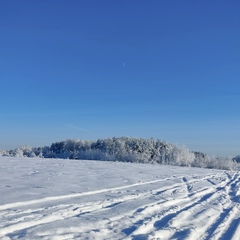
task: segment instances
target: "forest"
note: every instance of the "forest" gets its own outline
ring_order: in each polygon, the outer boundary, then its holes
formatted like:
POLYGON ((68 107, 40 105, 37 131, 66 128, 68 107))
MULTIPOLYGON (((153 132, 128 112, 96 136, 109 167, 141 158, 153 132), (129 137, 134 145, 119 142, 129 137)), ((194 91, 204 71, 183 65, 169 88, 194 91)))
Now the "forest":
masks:
POLYGON ((229 170, 238 168, 239 156, 234 158, 226 157, 211 157, 203 153, 188 150, 186 147, 170 143, 157 139, 150 138, 150 139, 127 137, 115 137, 111 138, 94 140, 72 140, 70 139, 53 143, 49 146, 41 147, 34 147, 24 146, 16 148, 17 149, 7 151, 1 150, 1 155, 7 156, 28 157, 55 158, 69 159, 88 160, 116 161, 127 162, 145 163, 169 165, 182 166, 188 166, 206 168, 213 168, 229 170))

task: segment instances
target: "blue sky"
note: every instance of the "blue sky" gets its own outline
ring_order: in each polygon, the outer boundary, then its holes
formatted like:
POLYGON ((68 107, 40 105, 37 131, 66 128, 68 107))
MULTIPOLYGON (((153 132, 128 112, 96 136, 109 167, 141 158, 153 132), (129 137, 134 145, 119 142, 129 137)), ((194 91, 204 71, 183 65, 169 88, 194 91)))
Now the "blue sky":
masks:
POLYGON ((128 136, 148 138, 152 137, 183 145, 192 150, 202 151, 209 154, 234 156, 240 153, 240 92, 240 24, 240 1, 224 1, 220 0, 204 1, 91 1, 67 0, 29 1, 13 1, 3 0, 0 4, 0 89, 0 149, 11 149, 21 145, 40 146, 48 145, 53 142, 71 138, 90 139, 104 138, 116 136, 128 136))

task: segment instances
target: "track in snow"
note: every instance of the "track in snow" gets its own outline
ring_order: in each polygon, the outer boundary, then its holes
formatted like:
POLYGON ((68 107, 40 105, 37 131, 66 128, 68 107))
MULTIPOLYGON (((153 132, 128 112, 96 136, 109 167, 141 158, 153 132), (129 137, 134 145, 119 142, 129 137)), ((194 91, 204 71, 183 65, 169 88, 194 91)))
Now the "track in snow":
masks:
MULTIPOLYGON (((124 185, 98 189, 82 192, 50 196, 23 201, 14 201, 0 205, 0 239, 98 239, 131 239, 135 240, 146 239, 219 239, 240 240, 240 176, 238 172, 216 171, 206 171, 198 174, 194 173, 194 169, 190 169, 191 175, 186 170, 185 176, 179 169, 179 174, 147 181, 132 182, 124 185)), ((134 174, 134 166, 130 165, 132 174, 134 174)), ((176 174, 179 168, 174 168, 176 174)), ((109 164, 105 163, 107 169, 109 164)))

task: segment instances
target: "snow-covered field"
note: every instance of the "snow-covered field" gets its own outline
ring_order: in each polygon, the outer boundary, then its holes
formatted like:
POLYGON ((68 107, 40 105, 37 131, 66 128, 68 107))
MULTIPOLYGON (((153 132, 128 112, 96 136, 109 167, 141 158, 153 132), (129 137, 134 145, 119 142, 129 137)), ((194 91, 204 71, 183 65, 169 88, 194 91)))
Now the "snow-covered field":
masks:
POLYGON ((37 159, 0 157, 0 239, 47 239, 132 239, 136 240, 145 239, 188 239, 195 240, 200 239, 240 240, 240 173, 236 172, 180 167, 112 162, 63 160, 51 159, 37 159))

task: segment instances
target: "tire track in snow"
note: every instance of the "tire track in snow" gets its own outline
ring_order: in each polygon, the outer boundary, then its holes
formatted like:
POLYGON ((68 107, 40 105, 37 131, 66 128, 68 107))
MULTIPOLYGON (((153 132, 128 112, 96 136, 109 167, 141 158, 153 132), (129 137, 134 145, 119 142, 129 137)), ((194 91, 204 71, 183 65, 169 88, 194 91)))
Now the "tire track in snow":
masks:
MULTIPOLYGON (((103 211, 109 209, 118 205, 122 203, 127 203, 127 201, 132 201, 141 198, 146 198, 150 196, 156 196, 168 191, 172 192, 183 187, 186 183, 177 183, 170 185, 138 194, 133 195, 125 196, 111 200, 112 201, 95 202, 81 206, 75 205, 73 206, 65 205, 63 209, 56 208, 56 210, 52 211, 53 209, 49 208, 45 209, 44 208, 27 210, 28 211, 14 211, 7 214, 9 226, 2 227, 0 234, 2 236, 8 234, 12 232, 21 230, 36 226, 40 224, 44 224, 73 217, 78 217, 87 213, 88 214, 95 211, 103 211), (55 217, 45 217, 52 210, 51 215, 55 217), (13 215, 13 220, 9 222, 9 215, 13 215), (15 215, 21 215, 19 218, 15 215), (34 216, 32 215, 34 212, 34 216)), ((176 178, 177 177, 172 177, 174 178, 169 178, 156 180, 147 182, 142 182, 124 186, 113 188, 108 189, 104 189, 83 193, 60 196, 61 197, 52 197, 29 201, 23 202, 14 203, 0 206, 2 209, 9 210, 9 208, 15 208, 21 206, 31 205, 35 204, 48 202, 50 201, 66 199, 74 197, 79 197, 89 195, 102 193, 112 191, 117 191, 129 188, 161 182, 176 178)), ((206 179, 206 175, 202 178, 199 178, 190 180, 190 182, 195 183, 206 179)), ((176 179, 182 179, 181 176, 176 179)))
MULTIPOLYGON (((164 218, 163 222, 169 218, 168 213, 171 216, 175 215, 179 210, 179 212, 184 209, 179 209, 178 205, 180 204, 182 207, 189 208, 192 206, 197 204, 199 200, 198 201, 199 197, 203 196, 202 198, 206 198, 206 194, 210 194, 215 190, 213 189, 209 190, 205 188, 199 190, 192 194, 192 198, 190 200, 188 197, 181 198, 162 201, 156 202, 150 205, 144 206, 138 209, 133 213, 131 215, 135 216, 131 226, 122 230, 134 239, 141 238, 148 235, 150 231, 154 229, 154 225, 157 226, 159 220, 164 218), (189 199, 191 202, 190 204, 189 199), (142 213, 139 215, 137 214, 142 213)), ((121 219, 118 217, 118 222, 126 221, 126 219, 121 219)))
POLYGON ((239 173, 235 173, 233 177, 226 186, 224 190, 225 190, 226 194, 229 198, 233 206, 231 208, 227 209, 227 213, 222 217, 219 218, 217 228, 215 226, 215 231, 210 235, 212 240, 216 240, 220 239, 224 240, 225 239, 238 239, 240 235, 240 219, 237 215, 240 211, 240 206, 239 197, 238 193, 240 185, 239 177, 239 173), (236 237, 239 233, 238 238, 234 238, 236 237))
MULTIPOLYGON (((100 214, 104 211, 110 211, 120 205, 146 198, 153 197, 158 197, 158 201, 154 200, 153 203, 144 205, 127 213, 123 213, 100 223, 96 223, 103 228, 110 229, 116 227, 130 238, 135 239, 139 237, 156 236, 163 229, 161 237, 165 235, 174 236, 187 236, 193 234, 195 230, 179 228, 171 229, 171 224, 177 216, 184 215, 186 219, 203 204, 213 201, 219 197, 219 191, 225 192, 233 199, 239 195, 235 191, 239 185, 239 175, 234 174, 230 180, 229 175, 221 182, 211 186, 210 188, 203 187, 194 192, 192 186, 197 183, 206 181, 210 183, 215 178, 220 177, 215 174, 201 176, 188 180, 182 176, 162 179, 146 182, 141 182, 125 186, 103 189, 75 194, 65 195, 58 197, 50 197, 37 200, 7 204, 0 206, 0 209, 9 211, 13 208, 41 203, 47 203, 53 201, 66 200, 79 197, 123 190, 130 188, 135 188, 155 184, 173 179, 183 180, 182 182, 173 184, 139 193, 127 191, 127 195, 122 196, 107 200, 81 204, 62 205, 58 205, 53 208, 43 209, 37 220, 28 219, 25 223, 16 222, 12 225, 6 226, 0 232, 0 237, 17 231, 73 217, 81 217, 87 214, 100 214), (186 192, 184 196, 179 197, 177 190, 182 190, 186 192), (130 226, 128 229, 123 227, 122 222, 127 222, 130 226), (169 197, 161 199, 163 194, 169 197), (52 216, 45 216, 49 211, 52 216)), ((231 215, 230 221, 226 223, 231 225, 233 230, 232 236, 239 234, 239 228, 236 221, 240 219, 235 219, 235 215, 231 215)), ((207 212, 195 212, 196 216, 201 217, 204 221, 207 212)), ((211 221, 211 227, 217 220, 217 214, 214 215, 211 221)), ((91 232, 93 226, 86 226, 84 230, 91 232)), ((220 234, 229 234, 227 228, 220 234)), ((209 232, 209 236, 215 234, 213 229, 209 232)), ((204 229, 202 228, 203 233, 209 226, 204 229)), ((219 220, 217 227, 222 221, 219 220)), ((29 214, 31 217, 31 210, 30 209, 29 214)), ((224 177, 220 175, 221 180, 224 177)), ((38 211, 35 208, 33 211, 38 211)))
MULTIPOLYGON (((233 206, 232 208, 232 203, 230 198, 218 209, 210 209, 210 214, 204 213, 206 214, 195 214, 194 217, 189 224, 194 221, 197 223, 195 228, 189 231, 185 231, 186 235, 185 238, 190 240, 193 239, 209 239, 210 233, 214 229, 219 233, 217 234, 215 232, 211 235, 217 235, 213 239, 219 239, 230 225, 230 229, 234 218, 236 213, 239 212, 239 206, 233 206), (199 216, 203 216, 202 220, 199 216), (205 234, 208 232, 209 235, 205 234), (204 235, 208 235, 206 236, 204 238, 204 235), (219 210, 221 211, 219 214, 219 210), (212 230, 208 230, 211 229, 212 227, 212 230)), ((215 198, 221 204, 218 197, 222 197, 223 199, 229 195, 229 186, 239 183, 239 177, 238 179, 239 174, 235 173, 230 179, 230 173, 226 173, 229 180, 225 185, 220 184, 216 187, 216 191, 207 201, 211 204, 215 198)), ((227 237, 222 239, 231 239, 228 233, 227 237)), ((206 201, 200 203, 202 206, 206 201)), ((193 209, 190 210, 194 213, 193 209)), ((175 219, 173 218, 171 221, 175 219)), ((201 206, 200 209, 201 212, 201 206)))
POLYGON ((210 189, 205 189, 201 191, 197 192, 191 196, 191 198, 186 197, 181 199, 175 199, 164 202, 166 203, 159 204, 158 208, 154 209, 156 213, 152 215, 148 218, 145 218, 140 227, 132 233, 132 235, 133 239, 137 239, 144 235, 149 236, 150 236, 154 233, 153 237, 165 236, 167 230, 160 230, 166 228, 168 224, 173 218, 182 213, 188 211, 190 212, 190 209, 201 203, 211 197, 214 193, 214 189, 212 188, 210 189), (145 232, 144 229, 149 229, 150 231, 145 232))
MULTIPOLYGON (((234 206, 227 210, 227 214, 225 215, 223 219, 220 219, 219 224, 216 229, 212 235, 210 239, 213 240, 227 239, 231 239, 231 236, 229 235, 233 235, 234 231, 233 233, 230 234, 227 230, 233 228, 230 226, 233 226, 234 219, 236 215, 239 210, 237 206, 234 206)), ((232 232, 232 230, 230 231, 232 232)))
MULTIPOLYGON (((13 218, 12 222, 8 220, 9 226, 1 228, 0 236, 3 236, 12 232, 17 231, 36 226, 40 224, 44 224, 68 218, 82 215, 86 213, 90 213, 97 210, 101 210, 110 208, 128 200, 133 200, 140 197, 146 197, 146 193, 136 194, 138 195, 125 196, 121 197, 110 202, 106 201, 100 202, 94 202, 90 204, 86 204, 82 207, 76 206, 72 207, 73 211, 67 205, 63 210, 61 209, 50 213, 55 217, 45 217, 47 211, 52 210, 41 208, 42 209, 27 210, 26 212, 22 211, 18 212, 18 214, 23 215, 16 219, 16 213, 15 211, 7 214, 8 211, 3 214, 7 218, 11 214, 13 218), (35 213, 40 211, 41 212, 39 219, 35 219, 38 215, 35 213), (32 212, 35 212, 33 220, 32 212)), ((117 191, 140 186, 166 181, 172 178, 167 178, 165 179, 160 179, 147 182, 142 182, 136 183, 129 185, 111 188, 107 189, 103 189, 87 192, 82 193, 51 197, 40 199, 22 202, 12 203, 0 206, 0 210, 8 210, 14 208, 31 205, 42 203, 47 203, 53 201, 66 200, 70 198, 76 198, 84 196, 97 194, 101 193, 117 191)), ((165 191, 176 188, 179 184, 173 184, 176 186, 169 186, 157 189, 156 194, 160 191, 165 191)))
MULTIPOLYGON (((155 180, 146 182, 140 182, 122 186, 104 189, 95 190, 86 192, 82 192, 73 194, 63 195, 57 196, 47 197, 40 199, 32 200, 28 201, 18 202, 1 205, 0 206, 0 211, 3 210, 19 207, 32 205, 37 204, 45 203, 53 201, 66 200, 71 198, 75 198, 85 196, 103 193, 107 192, 123 190, 123 189, 132 188, 140 186, 148 185, 160 182, 163 182, 177 178, 176 177, 172 177, 170 178, 159 179, 155 180)), ((205 177, 198 179, 194 179, 190 181, 199 181, 207 178, 206 175, 205 177)), ((184 177, 180 175, 177 179, 181 179, 184 177)), ((211 174, 210 176, 215 176, 211 174)))
MULTIPOLYGON (((238 183, 238 174, 234 174, 231 180, 227 175, 229 181, 224 181, 224 185, 221 183, 216 185, 210 192, 206 191, 201 197, 200 199, 196 199, 198 193, 189 194, 191 204, 187 203, 182 205, 179 210, 170 209, 165 213, 160 216, 158 214, 151 216, 150 220, 146 218, 137 229, 133 231, 131 235, 133 240, 138 238, 150 236, 155 238, 160 237, 159 239, 170 239, 170 237, 177 237, 176 233, 178 232, 181 234, 177 236, 180 238, 186 237, 189 239, 198 239, 197 235, 198 236, 202 236, 205 232, 216 220, 220 214, 219 214, 217 210, 211 211, 211 209, 209 213, 203 211, 204 214, 200 213, 198 216, 196 215, 198 223, 202 220, 202 227, 199 229, 191 230, 186 228, 184 229, 179 228, 179 226, 172 226, 174 221, 181 222, 184 217, 187 219, 194 212, 194 208, 198 208, 202 209, 202 206, 201 206, 218 199, 219 195, 219 191, 229 193, 226 191, 227 187, 233 184, 238 183), (160 217, 160 219, 156 221, 155 218, 160 217), (206 226, 206 221, 208 223, 206 226), (179 219, 176 218, 179 216, 179 219)), ((229 221, 225 223, 222 223, 223 226, 230 225, 233 218, 234 218, 234 214, 231 211, 230 214, 229 221)), ((222 221, 219 221, 218 225, 221 224, 222 221)), ((186 178, 182 181, 186 182, 186 178)), ((238 229, 236 231, 238 234, 238 229)), ((237 209, 236 207, 233 209, 237 209)))
POLYGON ((28 201, 18 202, 1 205, 0 206, 0 211, 2 210, 19 207, 26 206, 43 203, 54 201, 64 200, 72 198, 97 194, 113 191, 123 190, 124 189, 136 187, 144 185, 152 184, 169 180, 174 178, 166 178, 164 179, 160 179, 147 182, 140 182, 129 185, 104 189, 95 190, 91 191, 78 193, 74 194, 63 195, 57 196, 47 197, 40 199, 32 200, 28 201))

